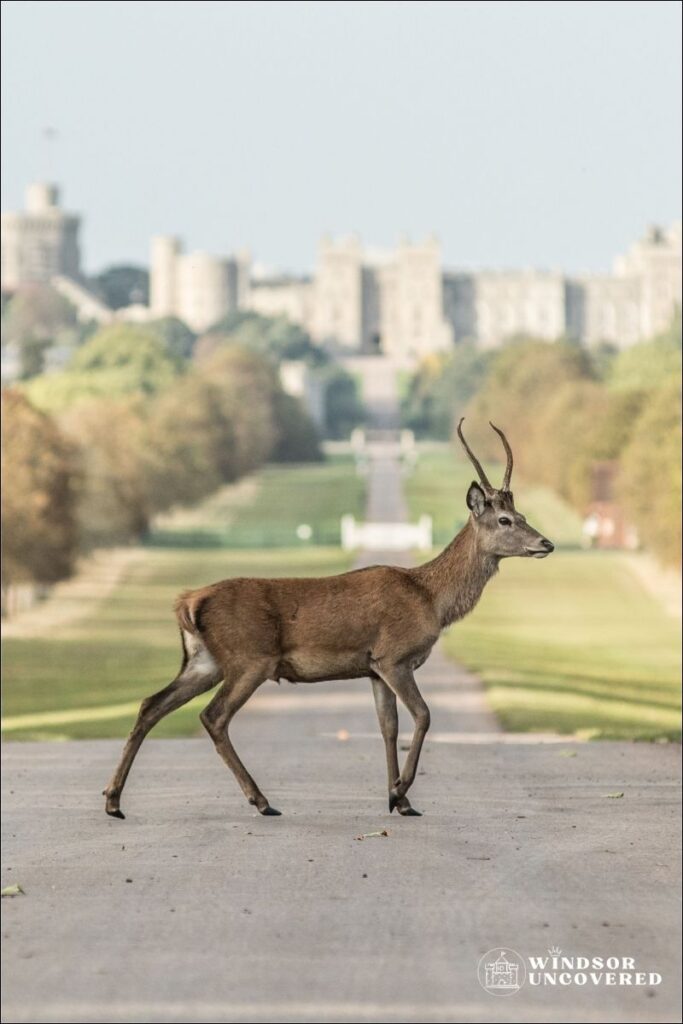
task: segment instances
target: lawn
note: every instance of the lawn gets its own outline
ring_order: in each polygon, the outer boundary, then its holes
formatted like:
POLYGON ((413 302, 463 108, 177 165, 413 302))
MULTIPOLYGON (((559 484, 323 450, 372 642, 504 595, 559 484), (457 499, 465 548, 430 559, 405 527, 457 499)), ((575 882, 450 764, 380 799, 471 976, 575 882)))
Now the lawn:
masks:
MULTIPOLYGON (((452 628, 446 639, 447 651, 483 677, 490 703, 507 730, 579 732, 587 736, 646 738, 679 736, 680 657, 677 625, 644 590, 620 554, 578 550, 578 517, 550 492, 518 484, 515 488, 517 503, 531 521, 565 548, 542 562, 514 560, 505 561, 472 615, 452 628)), ((29 720, 6 734, 16 739, 118 737, 128 733, 140 699, 165 685, 178 671, 180 649, 171 606, 178 591, 232 575, 326 575, 348 569, 352 557, 335 548, 292 542, 298 546, 252 550, 157 547, 143 548, 110 595, 67 626, 38 637, 4 640, 4 713, 11 727, 19 716, 65 713, 65 720, 29 720)), ((238 523, 274 533, 282 526, 291 532, 302 521, 319 531, 321 524, 337 522, 343 511, 362 512, 363 486, 348 459, 316 466, 268 467, 263 473, 233 488, 223 490, 196 509, 182 511, 164 525, 168 531, 203 531, 238 523)), ((412 517, 429 512, 444 543, 464 519, 464 495, 473 473, 444 450, 424 454, 405 485, 412 517)), ((160 736, 191 735, 198 730, 197 711, 209 699, 207 694, 162 721, 155 732, 160 736)))
MULTIPOLYGON (((180 644, 171 605, 179 591, 230 576, 271 576, 328 575, 349 569, 353 557, 336 547, 315 545, 314 540, 338 530, 340 516, 348 511, 359 515, 364 503, 364 480, 356 476, 353 459, 341 456, 316 465, 271 466, 234 486, 226 487, 194 509, 180 510, 162 521, 163 544, 142 548, 112 592, 88 613, 40 636, 6 638, 3 644, 4 680, 3 714, 8 737, 26 739, 124 736, 130 729, 139 700, 164 686, 175 676, 180 662, 180 644), (296 526, 308 523, 314 533, 310 542, 297 541, 296 526), (222 536, 224 531, 240 533, 236 550, 222 536), (258 542, 252 550, 242 549, 248 535, 258 542), (18 729, 16 716, 34 716, 18 729), (212 531, 218 531, 218 543, 207 547, 212 531), (47 723, 39 717, 47 712, 57 719, 47 723), (78 709, 86 709, 81 720, 75 720, 78 709)), ((210 699, 206 695, 165 719, 155 730, 159 736, 190 735, 198 730, 197 710, 210 699)))
MULTIPOLYGON (((176 675, 180 662, 180 644, 171 604, 180 590, 234 575, 276 576, 325 575, 347 570, 350 558, 335 547, 238 552, 202 550, 145 549, 110 595, 88 615, 44 637, 8 638, 3 642, 4 680, 3 717, 11 727, 13 716, 96 709, 108 717, 97 719, 87 713, 80 721, 34 722, 5 734, 12 739, 42 739, 116 737, 128 734, 140 700, 166 685, 176 675)), ((197 712, 210 698, 206 695, 164 719, 154 731, 159 736, 193 735, 199 729, 197 712)))
MULTIPOLYGON (((446 638, 446 651, 482 676, 488 699, 506 730, 578 733, 591 737, 652 739, 680 737, 680 650, 678 625, 643 588, 620 553, 579 551, 579 518, 555 495, 541 487, 528 487, 518 481, 514 486, 516 505, 537 527, 553 539, 561 549, 543 562, 512 559, 502 563, 500 573, 489 585, 473 614, 452 628, 446 638)), ((411 516, 426 512, 433 516, 440 544, 462 524, 465 516, 464 496, 472 475, 471 468, 446 451, 427 452, 406 484, 411 516)), ((491 467, 490 479, 499 479, 501 468, 491 467)))
POLYGON ((332 455, 324 463, 281 465, 271 465, 234 486, 225 487, 197 508, 177 510, 174 514, 160 519, 149 540, 154 546, 221 546, 233 548, 288 547, 297 545, 340 544, 340 519, 346 512, 362 518, 365 499, 365 481, 355 473, 355 463, 352 455, 332 455), (296 533, 301 525, 310 527, 310 537, 302 542, 296 533))

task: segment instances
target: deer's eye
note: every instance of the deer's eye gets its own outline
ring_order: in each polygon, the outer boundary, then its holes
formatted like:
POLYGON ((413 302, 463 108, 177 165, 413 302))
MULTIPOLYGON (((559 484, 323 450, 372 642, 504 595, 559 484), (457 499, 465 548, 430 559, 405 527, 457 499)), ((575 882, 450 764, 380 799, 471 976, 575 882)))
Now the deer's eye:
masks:
POLYGON ((511 519, 505 516, 501 516, 498 521, 500 525, 507 526, 511 525, 511 519))

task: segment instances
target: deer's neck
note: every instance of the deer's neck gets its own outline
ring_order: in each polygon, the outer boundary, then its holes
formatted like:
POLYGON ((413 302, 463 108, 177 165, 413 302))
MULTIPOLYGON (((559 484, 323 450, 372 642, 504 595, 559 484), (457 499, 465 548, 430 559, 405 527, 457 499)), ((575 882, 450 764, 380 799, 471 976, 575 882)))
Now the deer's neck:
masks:
POLYGON ((486 584, 497 571, 499 559, 481 552, 476 542, 476 533, 469 520, 453 540, 436 558, 414 570, 421 583, 430 594, 442 628, 464 617, 476 606, 486 584))

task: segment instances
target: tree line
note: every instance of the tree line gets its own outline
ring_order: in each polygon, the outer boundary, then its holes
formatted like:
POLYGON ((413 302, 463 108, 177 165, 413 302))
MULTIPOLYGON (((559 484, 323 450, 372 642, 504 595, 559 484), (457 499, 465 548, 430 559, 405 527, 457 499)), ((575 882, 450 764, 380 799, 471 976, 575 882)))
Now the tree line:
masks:
POLYGON ((666 333, 623 350, 605 344, 589 350, 565 339, 550 343, 529 338, 514 339, 499 350, 486 352, 464 345, 448 355, 425 360, 408 384, 402 406, 403 423, 424 437, 452 438, 457 418, 468 416, 468 435, 484 457, 499 458, 496 441, 487 425, 490 419, 504 428, 513 446, 517 469, 526 480, 551 486, 583 515, 590 500, 594 466, 603 461, 616 466, 615 498, 638 531, 642 543, 667 564, 681 564, 681 464, 681 325, 678 313, 666 333))
MULTIPOLYGON (((328 374, 331 391, 347 397, 332 407, 332 418, 325 426, 331 435, 351 428, 363 414, 355 389, 316 351, 307 336, 287 323, 251 315, 235 317, 198 339, 182 322, 171 318, 148 325, 115 324, 94 331, 75 344, 67 367, 58 372, 32 373, 29 359, 22 380, 2 391, 3 509, 5 562, 4 587, 23 582, 50 584, 71 574, 78 555, 94 547, 130 543, 144 536, 154 515, 175 506, 197 502, 223 484, 235 481, 268 461, 306 461, 322 459, 319 432, 298 399, 284 392, 280 383, 278 362, 295 354, 328 374)), ((18 296, 6 307, 10 338, 44 338, 55 329, 55 320, 70 313, 53 296, 35 308, 18 296)))

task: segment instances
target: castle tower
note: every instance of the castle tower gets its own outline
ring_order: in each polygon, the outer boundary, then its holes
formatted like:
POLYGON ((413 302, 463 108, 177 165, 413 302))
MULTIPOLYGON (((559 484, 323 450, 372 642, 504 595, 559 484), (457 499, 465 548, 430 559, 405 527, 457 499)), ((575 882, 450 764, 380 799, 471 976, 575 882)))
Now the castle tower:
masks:
POLYGON ((614 269, 616 277, 621 279, 634 278, 640 281, 640 330, 643 337, 650 337, 664 330, 669 326, 675 308, 681 304, 681 221, 675 221, 668 230, 655 225, 649 228, 644 238, 633 244, 626 254, 616 259, 614 269))
POLYGON ((387 350, 398 356, 419 357, 433 352, 447 350, 453 343, 453 330, 444 315, 443 277, 441 265, 440 246, 436 238, 431 237, 422 243, 412 244, 406 240, 401 241, 396 253, 393 295, 393 312, 388 340, 391 346, 387 350))
POLYGON ((159 318, 168 316, 177 315, 178 301, 177 272, 177 265, 181 250, 181 245, 179 239, 173 236, 156 236, 152 239, 151 246, 150 277, 150 309, 153 315, 159 318))
POLYGON ((363 298, 362 255, 360 241, 355 235, 336 242, 324 237, 319 247, 318 267, 315 274, 312 321, 312 336, 319 343, 331 342, 348 349, 359 349, 362 343, 363 331, 363 298))
POLYGON ((1 232, 2 267, 1 280, 2 289, 13 290, 29 282, 49 282, 54 276, 61 275, 77 280, 80 276, 80 256, 78 235, 80 226, 80 218, 61 209, 59 205, 59 191, 56 185, 42 182, 28 185, 25 198, 25 212, 2 212, 1 232))

